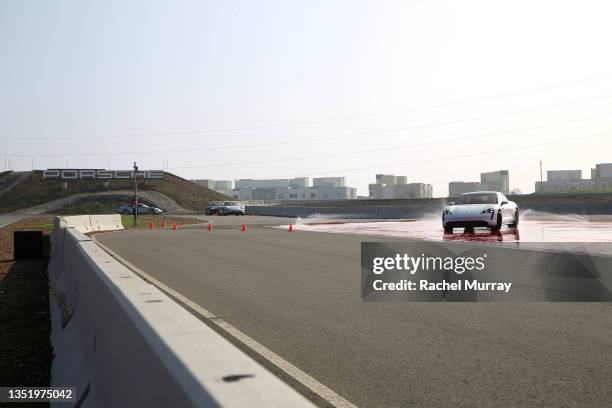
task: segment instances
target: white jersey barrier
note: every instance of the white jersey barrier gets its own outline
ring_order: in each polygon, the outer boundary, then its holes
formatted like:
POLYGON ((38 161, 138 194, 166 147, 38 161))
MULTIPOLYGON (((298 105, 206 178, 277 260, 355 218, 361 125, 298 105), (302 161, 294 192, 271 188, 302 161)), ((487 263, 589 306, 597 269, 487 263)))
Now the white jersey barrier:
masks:
POLYGON ((121 215, 117 214, 112 214, 108 215, 87 215, 75 216, 61 217, 65 222, 67 227, 72 227, 82 233, 85 233, 99 231, 107 231, 120 230, 124 229, 121 220, 121 215))
MULTIPOLYGON (((312 407, 310 402, 265 369, 155 287, 140 278, 105 252, 94 242, 80 231, 86 224, 81 217, 57 217, 52 235, 52 252, 49 266, 51 321, 51 341, 55 357, 52 364, 52 386, 76 386, 77 400, 72 406, 80 407, 312 407)), ((96 220, 91 216, 90 225, 119 228, 109 220, 96 220)), ((51 404, 62 408, 66 404, 51 404)))
POLYGON ((91 223, 91 219, 89 215, 82 215, 78 216, 63 217, 68 227, 71 227, 82 233, 92 232, 91 223))
POLYGON ((101 231, 120 230, 124 229, 121 219, 121 215, 117 214, 113 214, 109 215, 90 215, 90 223, 92 231, 101 231))

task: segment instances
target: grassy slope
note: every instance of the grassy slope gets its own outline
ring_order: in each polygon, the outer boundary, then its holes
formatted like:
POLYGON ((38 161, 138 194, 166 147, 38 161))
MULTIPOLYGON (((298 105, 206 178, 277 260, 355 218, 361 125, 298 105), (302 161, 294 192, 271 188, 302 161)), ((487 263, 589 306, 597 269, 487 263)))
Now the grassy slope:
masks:
MULTIPOLYGON (((59 215, 95 214, 115 214, 120 206, 130 202, 129 198, 122 196, 108 195, 110 196, 86 197, 65 206, 54 212, 59 215)), ((146 204, 152 204, 145 200, 141 200, 146 204)))
MULTIPOLYGON (((101 180, 88 180, 68 181, 68 188, 64 192, 61 180, 43 180, 41 171, 35 171, 28 179, 16 186, 7 194, 0 197, 0 213, 7 212, 30 207, 75 194, 102 191, 127 190, 133 189, 133 180, 111 180, 105 188, 101 180)), ((138 185, 139 190, 151 190, 159 192, 172 198, 181 206, 190 210, 203 211, 208 201, 227 199, 224 195, 169 173, 165 173, 164 180, 139 180, 138 185)), ((117 208, 117 200, 109 204, 105 199, 86 200, 93 201, 94 207, 96 201, 100 201, 103 208, 117 208)))

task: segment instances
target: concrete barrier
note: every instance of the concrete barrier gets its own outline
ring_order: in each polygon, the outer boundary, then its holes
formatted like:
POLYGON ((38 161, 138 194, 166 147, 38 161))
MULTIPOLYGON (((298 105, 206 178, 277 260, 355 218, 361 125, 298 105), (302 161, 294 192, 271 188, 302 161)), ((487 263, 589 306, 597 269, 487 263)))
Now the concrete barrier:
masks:
POLYGON ((117 214, 106 214, 102 215, 86 215, 62 217, 65 222, 67 227, 71 227, 76 229, 82 233, 87 233, 97 231, 107 231, 120 230, 124 229, 121 220, 121 215, 117 214))
POLYGON ((79 232, 84 233, 93 232, 91 225, 91 220, 89 215, 79 215, 81 216, 76 216, 64 217, 67 227, 71 227, 77 229, 79 232))
POLYGON ((612 203, 602 202, 577 202, 573 203, 529 203, 519 208, 525 210, 529 209, 534 211, 558 214, 596 215, 612 215, 612 203))
MULTIPOLYGON (((408 205, 359 205, 362 200, 354 200, 351 205, 344 203, 338 206, 300 205, 256 206, 247 206, 245 210, 247 214, 287 217, 307 217, 315 215, 331 215, 341 218, 369 218, 378 219, 401 218, 418 218, 428 214, 440 215, 444 204, 431 200, 423 205, 412 204, 408 205)), ((558 214, 597 215, 612 215, 612 202, 599 201, 601 202, 552 202, 540 203, 534 202, 518 203, 520 209, 523 213, 527 210, 558 214)))
POLYGON ((109 215, 91 215, 90 218, 91 229, 94 231, 101 231, 120 230, 124 229, 121 218, 121 215, 117 214, 111 214, 109 215))
MULTIPOLYGON (((169 406, 186 407, 312 407, 311 403, 254 361, 154 286, 144 281, 101 249, 98 245, 80 231, 86 227, 82 218, 57 217, 52 235, 52 254, 49 266, 51 321, 51 341, 55 355, 52 365, 52 386, 76 386, 78 401, 72 406, 87 407, 117 407, 130 406, 165 407, 169 406)), ((100 219, 94 222, 101 227, 112 226, 110 220, 100 219)), ((65 404, 51 404, 59 407, 65 404)))

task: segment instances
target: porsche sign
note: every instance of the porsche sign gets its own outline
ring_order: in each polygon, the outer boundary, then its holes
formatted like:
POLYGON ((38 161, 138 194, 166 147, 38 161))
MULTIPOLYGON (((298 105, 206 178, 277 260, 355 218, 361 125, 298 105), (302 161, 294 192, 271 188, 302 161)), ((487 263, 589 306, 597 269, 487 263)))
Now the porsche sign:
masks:
POLYGON ((43 171, 43 179, 79 180, 82 179, 116 180, 121 180, 134 179, 134 177, 148 179, 163 179, 165 173, 161 170, 156 170, 140 171, 134 172, 134 170, 115 170, 93 169, 48 169, 43 171))

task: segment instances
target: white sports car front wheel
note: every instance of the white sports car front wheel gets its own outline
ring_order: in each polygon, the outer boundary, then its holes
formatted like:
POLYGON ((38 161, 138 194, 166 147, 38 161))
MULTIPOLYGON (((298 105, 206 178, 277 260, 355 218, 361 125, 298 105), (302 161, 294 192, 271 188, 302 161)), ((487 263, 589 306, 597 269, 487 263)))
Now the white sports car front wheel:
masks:
POLYGON ((519 224, 519 212, 518 207, 515 212, 515 214, 514 219, 512 223, 508 224, 508 226, 514 228, 518 226, 519 224))

